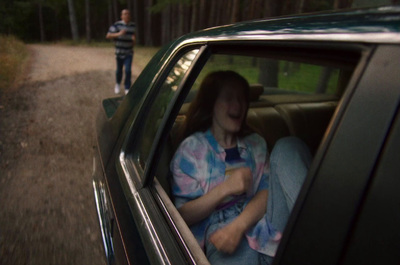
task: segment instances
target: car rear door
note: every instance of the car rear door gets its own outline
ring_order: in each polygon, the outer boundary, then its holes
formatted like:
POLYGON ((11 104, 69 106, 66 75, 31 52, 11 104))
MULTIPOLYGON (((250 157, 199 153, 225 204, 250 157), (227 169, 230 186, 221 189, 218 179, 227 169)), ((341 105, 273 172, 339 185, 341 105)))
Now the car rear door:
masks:
POLYGON ((368 264, 378 264, 369 259, 369 255, 384 256, 385 252, 395 256, 386 257, 386 260, 399 260, 399 255, 394 253, 399 249, 399 229, 393 231, 393 225, 398 223, 398 213, 394 214, 392 209, 398 209, 399 204, 398 195, 392 195, 394 187, 388 188, 386 181, 392 181, 395 186, 399 170, 398 154, 393 155, 400 146, 398 138, 398 113, 400 94, 400 78, 399 74, 400 64, 400 47, 393 45, 382 45, 377 47, 370 57, 365 57, 349 85, 330 126, 327 137, 314 162, 286 230, 274 264, 368 264), (376 201, 379 197, 382 204, 388 203, 387 208, 376 201), (380 225, 386 225, 385 229, 380 230, 380 225), (381 231, 389 235, 379 236, 381 231), (396 251, 388 251, 394 247, 396 251), (374 231, 368 231, 373 227, 374 231))

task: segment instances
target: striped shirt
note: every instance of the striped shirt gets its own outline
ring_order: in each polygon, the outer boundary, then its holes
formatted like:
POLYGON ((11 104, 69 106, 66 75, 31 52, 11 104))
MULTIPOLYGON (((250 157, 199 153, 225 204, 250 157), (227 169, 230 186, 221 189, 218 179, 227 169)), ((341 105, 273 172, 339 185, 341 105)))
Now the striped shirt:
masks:
POLYGON ((131 22, 126 23, 122 20, 115 22, 109 29, 108 32, 111 33, 117 33, 121 31, 122 30, 126 30, 125 34, 114 39, 115 43, 115 54, 122 57, 126 55, 132 55, 133 53, 133 43, 132 36, 135 35, 135 27, 136 29, 135 23, 131 22))

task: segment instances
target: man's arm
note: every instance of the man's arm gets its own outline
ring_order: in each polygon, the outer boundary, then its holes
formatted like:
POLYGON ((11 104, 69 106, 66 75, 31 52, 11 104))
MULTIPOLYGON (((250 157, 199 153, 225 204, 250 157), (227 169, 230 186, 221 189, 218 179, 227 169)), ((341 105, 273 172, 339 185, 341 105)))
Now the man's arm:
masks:
POLYGON ((121 30, 121 31, 114 33, 109 32, 106 34, 106 38, 109 39, 113 39, 123 35, 126 33, 126 30, 121 30))

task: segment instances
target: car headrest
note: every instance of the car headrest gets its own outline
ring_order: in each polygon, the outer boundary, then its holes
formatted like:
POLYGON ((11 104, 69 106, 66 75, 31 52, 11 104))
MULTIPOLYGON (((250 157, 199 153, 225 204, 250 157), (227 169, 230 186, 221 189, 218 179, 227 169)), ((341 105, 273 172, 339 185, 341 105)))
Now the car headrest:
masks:
POLYGON ((264 90, 264 89, 263 85, 259 84, 254 84, 250 85, 250 91, 249 98, 250 102, 258 101, 259 97, 263 94, 264 90))

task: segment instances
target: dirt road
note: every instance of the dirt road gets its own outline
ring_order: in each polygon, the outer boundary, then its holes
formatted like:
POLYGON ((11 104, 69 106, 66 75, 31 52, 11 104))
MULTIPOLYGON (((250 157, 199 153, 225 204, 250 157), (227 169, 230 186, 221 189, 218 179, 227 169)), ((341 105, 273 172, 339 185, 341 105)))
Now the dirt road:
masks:
MULTIPOLYGON (((58 45, 30 45, 31 56, 31 64, 20 85, 9 93, 0 105, 0 264, 105 264, 101 238, 95 208, 91 183, 94 124, 95 116, 102 98, 113 96, 114 74, 114 56, 112 48, 69 47, 58 45)), ((134 62, 133 70, 134 80, 139 71, 134 62)))

